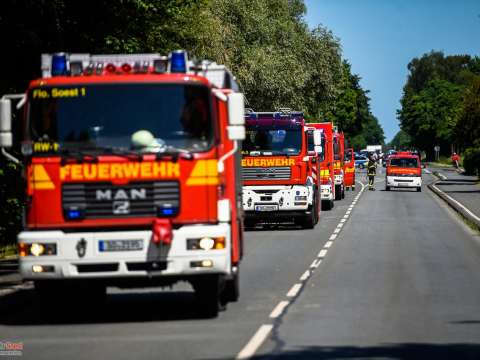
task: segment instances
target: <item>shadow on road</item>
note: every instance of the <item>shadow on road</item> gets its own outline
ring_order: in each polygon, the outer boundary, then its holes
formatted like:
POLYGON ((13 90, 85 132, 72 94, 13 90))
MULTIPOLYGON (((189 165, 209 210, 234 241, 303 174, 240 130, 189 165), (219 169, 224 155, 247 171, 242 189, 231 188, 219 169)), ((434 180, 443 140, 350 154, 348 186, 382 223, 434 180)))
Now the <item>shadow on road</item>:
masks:
POLYGON ((371 359, 380 360, 476 360, 480 359, 480 344, 470 343, 437 344, 417 343, 406 343, 404 344, 388 344, 370 347, 350 346, 324 346, 302 347, 297 350, 287 351, 276 354, 257 355, 251 358, 253 360, 286 360, 284 359, 319 360, 371 359))
POLYGON ((149 292, 132 290, 128 292, 114 293, 108 293, 105 302, 100 302, 93 307, 89 305, 82 306, 82 300, 77 301, 73 304, 64 304, 62 308, 50 309, 42 309, 33 289, 21 290, 0 297, 0 324, 14 326, 30 325, 63 324, 108 323, 164 321, 204 319, 203 318, 193 291, 165 291, 155 289, 149 292))

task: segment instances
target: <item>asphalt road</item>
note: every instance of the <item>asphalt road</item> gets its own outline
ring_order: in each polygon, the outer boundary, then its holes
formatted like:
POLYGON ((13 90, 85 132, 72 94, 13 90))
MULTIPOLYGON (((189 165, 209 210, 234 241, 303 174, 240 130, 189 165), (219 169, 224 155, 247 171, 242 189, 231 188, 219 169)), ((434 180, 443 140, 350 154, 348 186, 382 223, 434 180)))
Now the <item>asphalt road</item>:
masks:
POLYGON ((480 238, 469 231, 449 210, 424 187, 423 192, 405 191, 384 192, 381 175, 375 192, 365 191, 360 195, 360 186, 328 212, 323 212, 321 221, 314 230, 302 230, 290 227, 250 231, 246 233, 245 256, 241 270, 241 300, 233 303, 216 319, 202 320, 196 315, 192 292, 185 284, 168 291, 147 290, 139 291, 110 291, 106 305, 98 308, 93 315, 75 316, 79 309, 71 308, 71 315, 60 321, 54 321, 40 309, 31 290, 25 289, 0 297, 0 341, 18 341, 24 344, 23 359, 229 359, 255 354, 255 358, 345 359, 480 359, 480 238))

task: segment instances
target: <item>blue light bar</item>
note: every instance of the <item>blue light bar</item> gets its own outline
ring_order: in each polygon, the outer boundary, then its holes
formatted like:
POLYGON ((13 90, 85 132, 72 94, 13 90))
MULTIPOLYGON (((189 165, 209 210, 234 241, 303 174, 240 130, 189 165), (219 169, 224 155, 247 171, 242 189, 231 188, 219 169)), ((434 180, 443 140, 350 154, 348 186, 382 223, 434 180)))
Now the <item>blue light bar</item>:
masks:
POLYGON ((56 53, 52 55, 52 63, 51 72, 52 76, 59 76, 66 75, 67 73, 67 55, 64 53, 56 53))
POLYGON ((187 71, 187 55, 186 51, 182 50, 175 50, 177 51, 173 51, 170 55, 170 72, 173 73, 186 73, 187 71))

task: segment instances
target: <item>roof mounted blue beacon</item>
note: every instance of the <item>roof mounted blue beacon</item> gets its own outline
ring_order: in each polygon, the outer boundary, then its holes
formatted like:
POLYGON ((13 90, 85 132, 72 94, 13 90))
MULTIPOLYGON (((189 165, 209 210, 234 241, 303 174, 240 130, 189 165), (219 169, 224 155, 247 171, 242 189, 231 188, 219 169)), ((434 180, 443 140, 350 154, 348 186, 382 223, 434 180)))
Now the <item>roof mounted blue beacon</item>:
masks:
POLYGON ((52 76, 59 76, 66 75, 67 73, 67 54, 65 53, 56 53, 52 55, 52 60, 51 72, 52 76))
POLYGON ((170 53, 170 72, 173 73, 186 73, 187 71, 187 64, 188 60, 187 58, 187 54, 185 50, 177 50, 170 53))

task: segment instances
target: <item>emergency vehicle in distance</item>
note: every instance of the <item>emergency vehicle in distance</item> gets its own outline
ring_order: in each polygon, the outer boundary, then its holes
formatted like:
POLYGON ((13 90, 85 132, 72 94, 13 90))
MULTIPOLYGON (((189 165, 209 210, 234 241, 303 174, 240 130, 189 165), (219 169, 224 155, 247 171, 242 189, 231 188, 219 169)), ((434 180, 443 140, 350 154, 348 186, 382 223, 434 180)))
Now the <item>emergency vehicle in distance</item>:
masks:
POLYGON ((345 150, 344 157, 344 168, 343 166, 344 174, 344 181, 345 189, 355 191, 355 161, 354 152, 353 148, 349 148, 345 150))
POLYGON ((335 127, 334 126, 333 133, 333 138, 334 160, 334 174, 335 196, 335 200, 342 200, 345 196, 345 190, 344 167, 344 153, 345 149, 344 138, 344 134, 335 127))
MULTIPOLYGON (((18 236, 20 273, 24 280, 33 280, 42 300, 67 302, 75 295, 84 299, 99 298, 104 295, 106 286, 131 287, 168 286, 182 280, 192 283, 202 312, 213 317, 226 302, 237 300, 239 295, 239 266, 242 255, 241 160, 237 142, 244 139, 244 101, 231 72, 222 65, 207 61, 189 62, 185 51, 175 51, 166 56, 154 54, 102 55, 56 53, 42 55, 42 78, 31 82, 20 104, 25 104, 21 149, 24 156, 27 198, 25 228, 18 236)), ((11 100, 19 96, 7 95, 0 100, 0 145, 4 154, 14 160, 4 149, 12 146, 11 119, 11 100)))
MULTIPOLYGON (((320 164, 320 183, 321 195, 322 209, 329 210, 333 209, 335 197, 334 174, 334 162, 333 139, 333 124, 330 122, 325 122, 323 123, 308 123, 307 126, 321 131, 322 143, 322 152, 318 153, 320 164)), ((313 147, 313 141, 309 140, 309 152, 314 150, 313 147)))
MULTIPOLYGON (((246 137, 242 145, 243 208, 245 212, 245 220, 247 225, 252 225, 259 221, 293 220, 297 224, 307 228, 313 228, 320 218, 320 204, 318 183, 318 175, 315 179, 311 168, 316 166, 318 172, 318 163, 316 154, 309 155, 303 113, 286 109, 274 112, 258 112, 250 111, 246 113, 246 137)), ((318 152, 322 152, 320 131, 313 131, 314 148, 318 152)))
POLYGON ((389 157, 386 164, 386 179, 385 188, 387 192, 392 188, 415 188, 419 192, 421 191, 422 179, 422 170, 419 156, 410 152, 397 152, 389 157))

